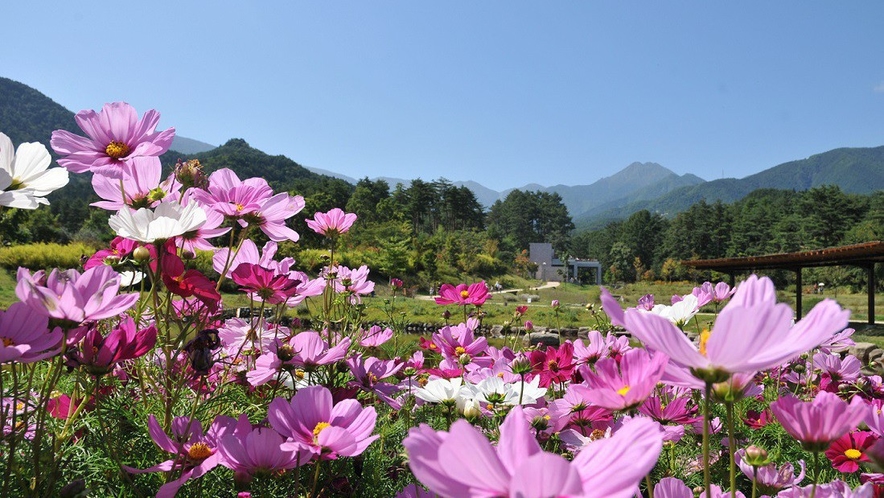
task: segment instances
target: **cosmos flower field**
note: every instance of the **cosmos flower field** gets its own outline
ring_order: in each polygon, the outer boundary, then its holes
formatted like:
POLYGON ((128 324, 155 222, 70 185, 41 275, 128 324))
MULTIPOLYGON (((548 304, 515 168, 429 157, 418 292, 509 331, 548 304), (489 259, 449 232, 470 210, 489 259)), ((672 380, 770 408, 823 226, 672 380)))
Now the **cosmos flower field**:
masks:
MULTIPOLYGON (((0 133, 0 209, 37 209, 73 175, 92 172, 97 209, 108 210, 115 239, 75 269, 18 269, 14 304, 0 313, 0 428, 0 496, 509 497, 871 497, 884 495, 884 385, 850 350, 849 312, 827 298, 797 322, 790 306, 777 302, 773 281, 753 274, 734 287, 706 282, 689 294, 663 298, 647 295, 627 309, 603 289, 597 328, 584 336, 531 347, 516 333, 493 345, 478 332, 489 291, 484 281, 442 284, 435 302, 452 320, 411 347, 402 347, 408 316, 379 325, 363 323, 359 303, 375 290, 368 267, 348 268, 335 262, 340 241, 359 219, 338 208, 305 216, 303 197, 273 190, 263 178, 241 178, 227 168, 206 175, 197 161, 181 162, 164 178, 159 156, 169 149, 175 130, 156 131, 160 115, 154 109, 140 116, 128 103, 113 103, 75 116, 84 135, 55 131, 49 145, 60 157, 55 168, 45 144, 14 144, 0 133), (301 272, 293 258, 277 257, 278 243, 300 239, 290 222, 299 217, 327 242, 329 264, 316 276, 301 272), (220 288, 228 280, 253 303, 247 319, 225 315, 220 288), (194 268, 193 254, 211 250, 215 279, 194 268), (312 313, 309 328, 286 312, 308 302, 312 313)), ((528 307, 516 307, 511 322, 523 326, 531 319, 528 307)), ((391 279, 394 296, 403 282, 391 279)))

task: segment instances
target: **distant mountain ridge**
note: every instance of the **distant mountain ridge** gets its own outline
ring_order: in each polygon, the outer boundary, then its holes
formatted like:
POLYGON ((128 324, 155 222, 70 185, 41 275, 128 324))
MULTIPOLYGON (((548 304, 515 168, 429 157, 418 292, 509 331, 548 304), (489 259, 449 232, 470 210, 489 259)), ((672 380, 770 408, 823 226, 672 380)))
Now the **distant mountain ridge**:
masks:
MULTIPOLYGON (((635 212, 644 209, 670 217, 701 200, 734 202, 758 189, 767 188, 793 190, 803 190, 822 185, 836 185, 848 193, 867 194, 884 188, 884 146, 868 148, 840 148, 781 164, 742 179, 731 178, 708 181, 691 174, 679 175, 657 163, 649 162, 634 162, 615 174, 588 185, 569 186, 561 184, 549 187, 533 184, 524 185, 518 190, 553 192, 560 195, 578 229, 598 227, 610 220, 623 219, 635 212)), ((321 178, 315 174, 338 178, 352 185, 359 181, 347 176, 316 168, 305 168, 285 156, 271 156, 250 147, 243 140, 233 139, 219 147, 197 140, 176 136, 173 146, 164 158, 166 164, 178 157, 199 157, 207 160, 209 167, 219 167, 228 163, 237 164, 243 176, 261 176, 281 186, 289 185, 292 180, 321 178)), ((48 146, 52 131, 59 128, 81 134, 73 113, 36 90, 16 81, 0 77, 0 132, 8 134, 14 143, 38 141, 48 146)), ((486 209, 515 189, 499 192, 472 181, 451 181, 454 186, 467 186, 486 209)), ((87 177, 78 175, 66 189, 70 197, 93 195, 87 177)), ((393 188, 397 183, 410 184, 410 180, 381 177, 393 188)))
POLYGON ((610 205, 573 217, 577 228, 597 228, 610 220, 621 219, 643 209, 670 217, 699 201, 732 203, 741 199, 756 190, 764 188, 801 191, 825 185, 836 185, 846 193, 867 194, 884 189, 884 146, 868 148, 841 148, 814 155, 804 159, 787 162, 741 179, 726 178, 678 188, 656 197, 636 198, 627 203, 610 205))

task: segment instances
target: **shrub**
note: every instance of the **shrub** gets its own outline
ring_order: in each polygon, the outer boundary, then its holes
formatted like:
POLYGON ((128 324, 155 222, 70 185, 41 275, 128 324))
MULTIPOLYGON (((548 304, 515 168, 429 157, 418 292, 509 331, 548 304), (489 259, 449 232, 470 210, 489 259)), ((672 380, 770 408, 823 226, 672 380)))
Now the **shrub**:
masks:
POLYGON ((34 243, 0 248, 0 267, 14 270, 20 267, 26 267, 32 270, 60 268, 64 269, 80 267, 81 258, 90 256, 95 252, 96 248, 84 243, 73 243, 64 245, 55 243, 34 243))

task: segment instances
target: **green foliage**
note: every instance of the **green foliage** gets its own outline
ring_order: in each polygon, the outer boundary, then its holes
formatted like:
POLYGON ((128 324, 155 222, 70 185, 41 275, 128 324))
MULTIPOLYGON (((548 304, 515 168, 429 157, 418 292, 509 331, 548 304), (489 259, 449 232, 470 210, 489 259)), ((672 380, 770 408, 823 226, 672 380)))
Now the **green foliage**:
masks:
POLYGON ((544 192, 525 192, 514 189, 503 201, 499 200, 493 204, 488 215, 487 226, 491 236, 500 240, 506 250, 516 252, 529 247, 532 242, 551 242, 556 251, 561 252, 566 250, 570 241, 570 233, 574 229, 574 225, 559 194, 544 192))
POLYGON ((75 243, 64 245, 53 243, 35 243, 30 244, 10 246, 0 248, 0 267, 13 270, 19 267, 25 267, 34 271, 42 269, 47 270, 58 268, 65 269, 79 267, 81 258, 90 256, 95 252, 95 248, 83 243, 75 243))

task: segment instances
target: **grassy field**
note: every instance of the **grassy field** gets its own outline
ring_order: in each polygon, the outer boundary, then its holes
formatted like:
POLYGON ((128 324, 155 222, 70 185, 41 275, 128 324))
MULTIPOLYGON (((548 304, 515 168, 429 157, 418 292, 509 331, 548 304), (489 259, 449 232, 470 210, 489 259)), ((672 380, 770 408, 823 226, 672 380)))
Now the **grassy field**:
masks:
MULTIPOLYGON (((598 309, 600 288, 593 286, 582 286, 564 283, 557 288, 537 290, 541 282, 518 279, 506 283, 521 286, 525 290, 517 293, 494 293, 483 308, 486 313, 485 323, 491 325, 502 324, 511 319, 516 306, 527 306, 528 310, 523 319, 531 320, 536 326, 552 328, 557 327, 593 327, 595 322, 587 307, 592 304, 598 309), (550 306, 551 300, 559 300, 562 305, 557 318, 550 306)), ((443 307, 428 299, 397 296, 393 298, 390 288, 379 284, 376 288, 376 297, 364 297, 366 322, 383 322, 388 320, 387 311, 391 305, 395 314, 405 313, 411 323, 443 323, 442 312, 447 309, 452 312, 452 321, 459 321, 459 310, 452 306, 443 307)), ((623 306, 634 306, 640 297, 647 294, 654 294, 657 302, 668 303, 672 295, 689 293, 694 285, 685 282, 675 283, 641 283, 609 286, 611 293, 622 300, 623 306)), ((852 311, 852 319, 864 323, 867 317, 867 295, 863 293, 853 293, 832 289, 821 295, 803 295, 803 307, 806 313, 818 302, 825 298, 835 299, 844 307, 852 311)), ((0 308, 4 308, 16 300, 14 273, 0 270, 0 308)), ((225 308, 249 307, 249 299, 241 294, 226 294, 224 298, 225 308)), ((795 307, 794 290, 780 290, 777 295, 780 301, 795 307)), ((872 342, 884 348, 884 336, 863 335, 855 337, 857 341, 872 342)), ((309 316, 310 309, 308 304, 289 312, 292 316, 309 316)), ((879 293, 876 297, 876 311, 884 312, 884 295, 879 293)), ((876 321, 884 321, 884 315, 877 313, 876 321)))

